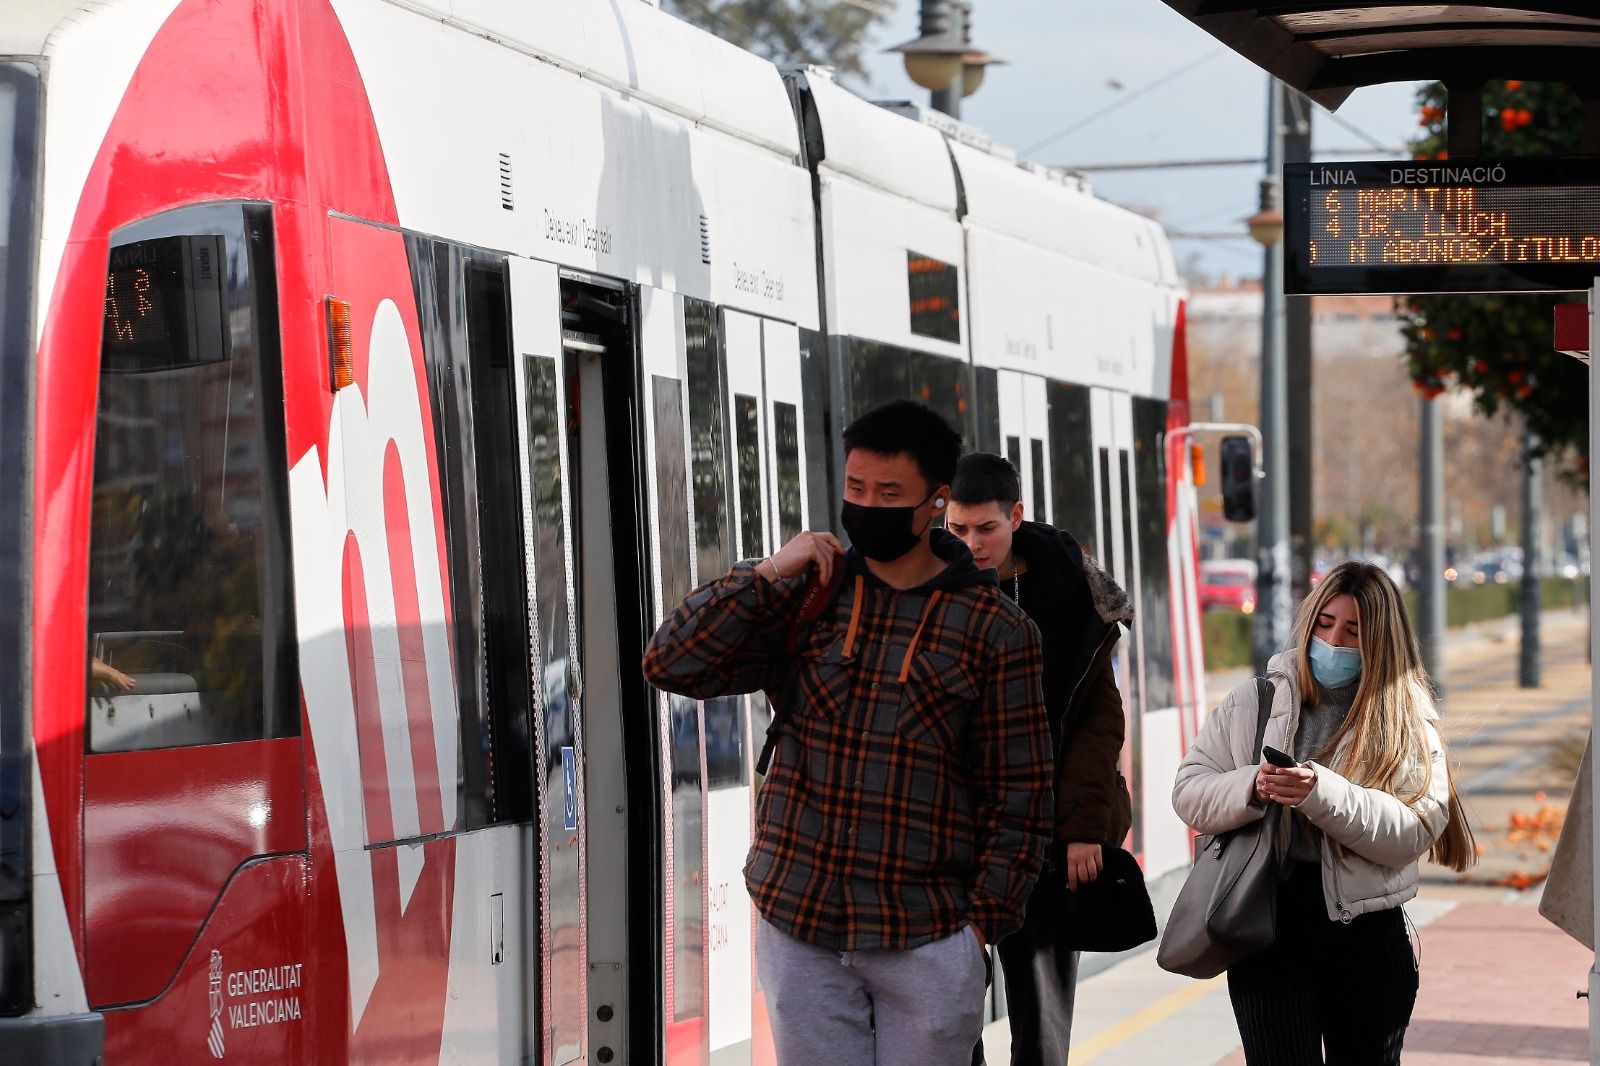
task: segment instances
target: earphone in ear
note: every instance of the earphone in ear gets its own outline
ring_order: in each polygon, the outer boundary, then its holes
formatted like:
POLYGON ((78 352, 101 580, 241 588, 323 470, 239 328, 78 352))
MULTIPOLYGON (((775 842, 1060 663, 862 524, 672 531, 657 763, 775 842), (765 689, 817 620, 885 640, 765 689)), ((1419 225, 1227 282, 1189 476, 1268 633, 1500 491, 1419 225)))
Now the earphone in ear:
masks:
POLYGON ((943 498, 934 500, 934 505, 935 509, 943 509, 947 503, 943 498))

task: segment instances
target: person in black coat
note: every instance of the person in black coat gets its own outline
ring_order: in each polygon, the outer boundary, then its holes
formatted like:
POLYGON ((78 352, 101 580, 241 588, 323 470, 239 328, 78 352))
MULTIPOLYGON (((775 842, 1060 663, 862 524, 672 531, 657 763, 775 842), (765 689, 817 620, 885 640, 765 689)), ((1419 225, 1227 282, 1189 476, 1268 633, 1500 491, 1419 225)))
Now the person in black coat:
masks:
POLYGON ((1065 932, 1058 902, 1061 875, 1071 892, 1100 876, 1106 848, 1120 847, 1132 825, 1131 799, 1119 765, 1126 721, 1112 663, 1115 644, 1134 615, 1127 594, 1093 562, 1070 533, 1039 522, 1023 521, 1020 478, 1011 463, 1000 455, 977 453, 963 457, 958 467, 946 520, 947 528, 968 545, 978 566, 996 568, 1002 590, 1014 598, 1041 631, 1045 662, 1042 683, 1055 752, 1055 836, 1052 854, 1058 873, 1042 876, 1029 901, 1024 927, 998 945, 1009 1005, 1013 1066, 1065 1062, 1069 1048, 1079 953, 1060 945, 1065 932))

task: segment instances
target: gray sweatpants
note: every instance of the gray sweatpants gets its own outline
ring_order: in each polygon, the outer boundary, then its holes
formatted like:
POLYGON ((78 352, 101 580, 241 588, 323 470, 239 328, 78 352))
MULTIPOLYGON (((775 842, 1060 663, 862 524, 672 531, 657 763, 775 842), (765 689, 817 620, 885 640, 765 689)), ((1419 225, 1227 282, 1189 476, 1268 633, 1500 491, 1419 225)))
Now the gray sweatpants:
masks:
POLYGON ((982 1032, 987 967, 975 933, 969 926, 946 938, 909 950, 880 949, 842 952, 814 946, 786 934, 762 919, 757 930, 757 965, 766 998, 779 1066, 968 1066, 972 1047, 982 1032))

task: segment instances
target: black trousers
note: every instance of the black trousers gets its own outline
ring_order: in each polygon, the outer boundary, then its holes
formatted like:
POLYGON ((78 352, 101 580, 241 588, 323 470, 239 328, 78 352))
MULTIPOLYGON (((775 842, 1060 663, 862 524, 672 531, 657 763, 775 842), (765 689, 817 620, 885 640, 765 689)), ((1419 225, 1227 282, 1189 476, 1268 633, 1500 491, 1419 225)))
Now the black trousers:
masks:
MULTIPOLYGON (((1000 942, 997 949, 1004 977, 1011 1038, 1011 1066, 1059 1066, 1067 1061, 1075 1002, 1079 952, 1057 948, 1061 919, 1052 904, 1053 889, 1037 890, 1029 899, 1023 926, 1000 942)), ((984 1063, 981 1040, 974 1053, 973 1064, 984 1063)))
POLYGON ((1228 969, 1228 986, 1248 1066, 1398 1066, 1404 1037, 1418 993, 1419 973, 1402 912, 1399 907, 1355 917, 1349 924, 1329 920, 1322 893, 1320 864, 1298 862, 1280 893, 1277 942, 1264 952, 1228 969))

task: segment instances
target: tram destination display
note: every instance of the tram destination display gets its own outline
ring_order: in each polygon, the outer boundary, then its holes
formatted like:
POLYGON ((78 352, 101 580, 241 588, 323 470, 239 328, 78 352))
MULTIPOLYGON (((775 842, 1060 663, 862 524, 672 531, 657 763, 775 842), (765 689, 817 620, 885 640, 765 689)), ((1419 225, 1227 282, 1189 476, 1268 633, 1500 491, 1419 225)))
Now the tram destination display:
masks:
POLYGON ((1536 158, 1298 164, 1285 166, 1285 292, 1289 294, 1449 293, 1589 290, 1600 273, 1600 158, 1536 158))

